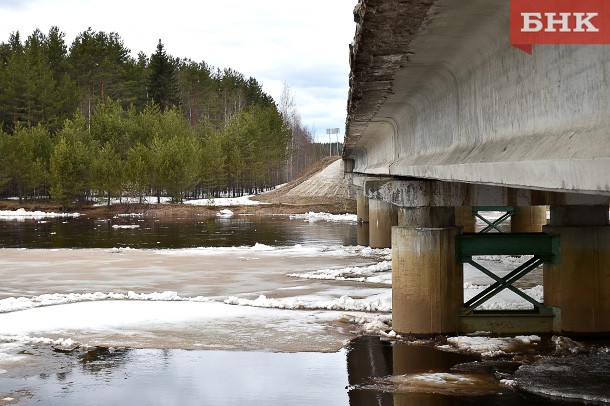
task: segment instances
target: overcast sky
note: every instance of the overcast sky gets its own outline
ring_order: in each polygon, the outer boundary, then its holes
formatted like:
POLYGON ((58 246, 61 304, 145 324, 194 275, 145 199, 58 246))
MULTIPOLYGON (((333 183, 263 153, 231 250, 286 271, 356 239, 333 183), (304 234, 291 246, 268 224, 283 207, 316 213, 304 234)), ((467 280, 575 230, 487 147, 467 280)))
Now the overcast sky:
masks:
POLYGON ((76 35, 90 27, 96 31, 117 32, 135 57, 140 50, 149 56, 155 51, 158 40, 162 40, 167 52, 174 57, 189 58, 198 62, 203 61, 217 68, 231 67, 248 77, 253 76, 262 84, 265 91, 278 101, 285 82, 291 87, 304 125, 314 127, 320 141, 327 140, 326 128, 340 128, 341 138, 344 133, 349 72, 348 47, 353 39, 355 28, 352 12, 357 0, 143 0, 0 0, 0 42, 6 42, 11 32, 20 31, 23 40, 37 28, 46 33, 55 24, 65 33, 68 47, 76 35))

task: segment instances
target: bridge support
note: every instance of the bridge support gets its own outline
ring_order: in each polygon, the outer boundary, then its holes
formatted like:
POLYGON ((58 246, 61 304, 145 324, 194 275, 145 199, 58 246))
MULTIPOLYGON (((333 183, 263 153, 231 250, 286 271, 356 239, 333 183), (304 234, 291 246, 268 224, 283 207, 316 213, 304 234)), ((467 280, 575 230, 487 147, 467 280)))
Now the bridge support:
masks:
POLYGON ((368 246, 370 244, 370 240, 369 235, 370 235, 369 218, 369 198, 363 193, 358 193, 356 198, 357 208, 357 241, 358 245, 364 246, 368 246))
MULTIPOLYGON (((554 192, 481 185, 475 185, 424 180, 385 178, 369 179, 364 182, 364 194, 369 197, 369 211, 371 246, 390 246, 373 241, 375 236, 387 231, 396 217, 398 225, 392 229, 393 303, 393 329, 399 333, 427 334, 481 331, 480 322, 488 323, 485 330, 497 333, 539 333, 610 334, 610 226, 608 218, 610 196, 575 193, 554 192), (495 221, 511 218, 513 234, 527 235, 541 231, 559 239, 559 254, 553 253, 553 259, 544 264, 544 303, 533 304, 537 310, 493 313, 474 308, 473 314, 463 314, 455 311, 463 308, 463 268, 455 259, 455 240, 463 228, 472 227, 475 213, 505 210, 507 215, 494 220, 488 220, 486 228, 499 238, 483 255, 533 255, 529 241, 523 244, 525 251, 520 253, 505 252, 507 239, 513 238, 508 227, 500 227, 495 221), (551 206, 550 224, 546 226, 546 211, 551 206)), ((506 280, 495 280, 499 287, 509 286, 522 275, 522 269, 515 269, 506 280)))
POLYGON ((369 199, 369 243, 372 248, 390 248, 392 245, 392 227, 398 224, 398 219, 397 208, 393 204, 374 199, 369 199))
POLYGON ((357 195, 357 219, 359 223, 369 223, 369 199, 365 194, 361 193, 357 195))
POLYGON ((547 206, 517 206, 511 218, 511 233, 537 233, 542 232, 542 228, 547 224, 547 206))
POLYGON ((392 234, 393 304, 393 330, 405 334, 424 334, 453 333, 457 330, 455 312, 463 303, 463 267, 455 261, 455 237, 459 234, 461 229, 457 227, 443 228, 416 228, 394 227, 392 234))
POLYGON ((551 206, 551 224, 543 229, 547 233, 560 235, 561 262, 557 264, 547 264, 544 268, 544 296, 546 305, 559 308, 561 312, 560 330, 566 334, 580 334, 585 335, 610 333, 610 227, 608 223, 608 205, 598 206, 551 206))
POLYGON ((461 227, 455 227, 455 210, 450 207, 427 207, 425 208, 403 208, 399 210, 399 226, 392 228, 392 242, 393 330, 405 334, 423 334, 452 333, 456 331, 455 311, 463 304, 463 265, 456 263, 455 246, 455 237, 461 233, 461 227))
POLYGON ((455 208, 455 218, 456 226, 462 227, 464 233, 476 233, 476 219, 472 211, 472 206, 462 206, 455 208))

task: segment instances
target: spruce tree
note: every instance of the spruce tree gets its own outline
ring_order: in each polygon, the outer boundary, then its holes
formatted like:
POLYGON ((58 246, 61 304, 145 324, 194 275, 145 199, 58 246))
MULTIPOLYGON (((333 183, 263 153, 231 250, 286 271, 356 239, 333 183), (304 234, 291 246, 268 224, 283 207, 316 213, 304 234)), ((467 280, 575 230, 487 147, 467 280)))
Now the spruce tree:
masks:
POLYGON ((159 40, 156 51, 151 57, 149 67, 150 75, 148 81, 148 94, 151 100, 159 106, 162 112, 174 106, 179 106, 179 98, 178 83, 176 73, 176 67, 174 63, 166 53, 161 40, 159 40))

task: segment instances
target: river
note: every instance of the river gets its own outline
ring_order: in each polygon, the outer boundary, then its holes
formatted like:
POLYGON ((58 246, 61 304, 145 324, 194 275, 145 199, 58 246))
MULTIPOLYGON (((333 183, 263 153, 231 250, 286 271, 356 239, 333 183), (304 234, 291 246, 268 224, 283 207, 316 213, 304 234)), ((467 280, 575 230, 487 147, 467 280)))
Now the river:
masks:
POLYGON ((575 375, 583 363, 599 365, 595 375, 602 388, 591 393, 576 390, 578 396, 602 403, 608 382, 606 342, 595 343, 566 366, 564 357, 541 358, 555 353, 560 345, 548 337, 508 350, 505 341, 495 343, 504 349, 504 356, 485 357, 479 354, 464 354, 443 337, 427 340, 397 340, 376 334, 381 330, 387 332, 391 305, 388 264, 390 251, 357 246, 358 225, 348 219, 315 216, 291 218, 287 216, 175 219, 170 221, 134 215, 103 219, 67 217, 0 222, 0 279, 4 284, 0 296, 0 404, 39 405, 351 405, 405 405, 582 404, 582 400, 563 400, 556 396, 566 381, 553 386, 553 376, 546 377, 547 389, 534 390, 544 383, 535 377, 561 367, 576 377, 567 381, 577 388, 592 377, 575 375), (511 384, 518 378, 524 383, 521 388, 511 384), (515 372, 524 363, 533 367, 515 372))

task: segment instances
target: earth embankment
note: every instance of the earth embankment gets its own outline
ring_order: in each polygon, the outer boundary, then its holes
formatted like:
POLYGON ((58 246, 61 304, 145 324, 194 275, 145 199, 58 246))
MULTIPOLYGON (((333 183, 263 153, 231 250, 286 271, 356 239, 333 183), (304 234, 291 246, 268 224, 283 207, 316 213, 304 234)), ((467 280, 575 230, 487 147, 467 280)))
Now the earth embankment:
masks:
POLYGON ((277 189, 256 196, 255 199, 264 202, 287 207, 297 207, 328 206, 330 209, 324 211, 339 212, 355 212, 355 195, 352 187, 344 175, 343 162, 339 157, 328 157, 307 168, 299 177, 277 189))

